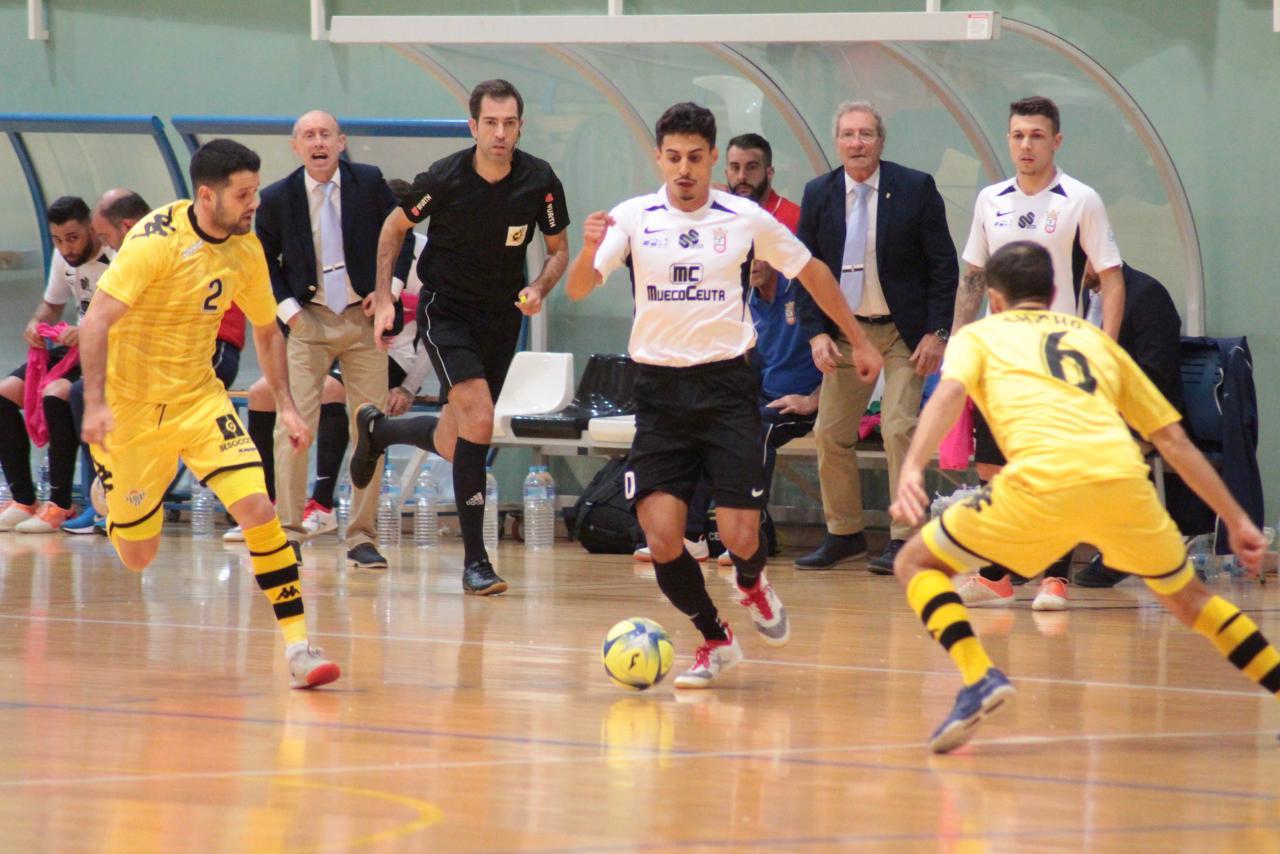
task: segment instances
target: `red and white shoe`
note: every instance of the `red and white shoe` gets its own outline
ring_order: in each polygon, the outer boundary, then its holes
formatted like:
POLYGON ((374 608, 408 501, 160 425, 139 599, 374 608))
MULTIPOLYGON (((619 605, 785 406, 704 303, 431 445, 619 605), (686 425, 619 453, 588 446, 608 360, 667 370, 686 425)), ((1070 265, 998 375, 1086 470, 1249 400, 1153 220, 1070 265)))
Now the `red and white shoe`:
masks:
POLYGON ((341 675, 339 666, 325 658, 321 648, 307 644, 304 646, 300 645, 288 658, 291 683, 291 687, 303 689, 314 688, 335 681, 341 675))
POLYGON ((1032 609, 1036 611, 1062 611, 1067 610, 1069 597, 1067 580, 1059 577, 1046 577, 1042 580, 1039 590, 1032 603, 1032 609))
POLYGON ((743 653, 730 627, 725 623, 726 640, 721 641, 707 640, 696 650, 694 663, 690 669, 675 678, 674 683, 676 688, 699 689, 706 688, 724 672, 736 665, 743 659, 743 653))
POLYGON ((336 515, 332 508, 328 508, 311 498, 305 505, 301 525, 305 532, 308 539, 333 531, 337 530, 336 515))
POLYGON ((747 589, 736 587, 743 597, 739 602, 748 609, 757 631, 764 642, 771 646, 783 646, 789 641, 789 621, 784 605, 762 572, 753 588, 747 589))
POLYGON ((1008 607, 1013 604, 1015 595, 1011 579, 1007 574, 997 583, 983 577, 978 573, 974 573, 960 585, 957 592, 964 604, 968 607, 978 608, 989 607, 1008 607))

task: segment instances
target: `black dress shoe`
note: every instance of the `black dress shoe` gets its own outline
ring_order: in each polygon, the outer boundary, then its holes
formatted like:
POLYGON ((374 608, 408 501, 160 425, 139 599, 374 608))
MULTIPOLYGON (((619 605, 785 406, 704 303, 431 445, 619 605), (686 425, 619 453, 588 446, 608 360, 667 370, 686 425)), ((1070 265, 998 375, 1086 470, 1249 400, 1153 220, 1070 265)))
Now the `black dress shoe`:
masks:
POLYGON ((892 575, 894 571, 894 561, 897 554, 905 544, 905 540, 897 539, 891 539, 882 553, 868 562, 868 568, 873 574, 882 575, 892 575))
POLYGON ((840 564, 864 557, 869 552, 864 534, 860 532, 852 535, 840 535, 826 534, 822 543, 816 550, 796 560, 794 564, 797 569, 806 570, 825 570, 840 564))
POLYGON ((1090 561, 1085 568, 1077 573, 1073 580, 1073 584, 1085 588, 1109 588, 1114 586, 1125 578, 1126 574, 1105 566, 1102 561, 1101 555, 1097 554, 1090 561))
POLYGON ((357 436, 349 466, 352 484, 355 488, 364 489, 369 485, 376 470, 377 462, 381 452, 376 447, 373 434, 377 422, 386 415, 373 404, 363 404, 357 412, 357 436))
POLYGON ((347 558, 357 569, 374 570, 385 570, 389 567, 387 561, 372 543, 362 543, 347 551, 347 558))
POLYGON ((467 594, 480 595, 490 595, 505 592, 508 588, 507 583, 497 575, 488 559, 466 563, 462 578, 464 590, 467 594))

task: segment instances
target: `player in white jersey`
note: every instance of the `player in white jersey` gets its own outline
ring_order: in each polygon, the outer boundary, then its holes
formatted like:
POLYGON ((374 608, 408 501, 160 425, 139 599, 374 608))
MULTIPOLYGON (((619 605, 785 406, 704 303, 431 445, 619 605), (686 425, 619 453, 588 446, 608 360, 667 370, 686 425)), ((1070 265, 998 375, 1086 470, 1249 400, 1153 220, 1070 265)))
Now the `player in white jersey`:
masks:
POLYGON ((625 478, 626 497, 634 503, 651 552, 659 586, 674 606, 687 615, 704 638, 691 669, 674 680, 677 688, 703 688, 743 657, 730 627, 720 621, 696 560, 686 551, 683 540, 688 500, 701 474, 707 473, 716 502, 718 528, 735 564, 737 585, 765 644, 780 645, 789 640, 789 624, 781 602, 763 574, 767 553, 757 534, 766 488, 759 440, 758 379, 746 361, 756 337, 747 304, 750 265, 756 257, 769 263, 787 277, 798 278, 853 343, 853 357, 861 379, 872 382, 882 362, 853 317, 831 273, 784 226, 750 200, 711 189, 712 170, 718 156, 714 115, 696 104, 684 103, 671 106, 656 123, 656 156, 665 181, 659 192, 625 201, 610 212, 594 212, 584 224, 584 247, 569 270, 568 294, 579 300, 625 263, 630 271, 636 311, 628 350, 639 366, 635 388, 637 429, 625 478))
MULTIPOLYGON (((49 494, 44 504, 37 506, 35 486, 31 477, 30 442, 24 420, 27 396, 27 376, 28 366, 25 362, 0 382, 0 462, 11 491, 11 500, 0 506, 0 530, 27 533, 53 533, 71 517, 71 489, 80 443, 68 399, 72 383, 80 378, 79 365, 46 385, 34 404, 42 411, 49 441, 49 494)), ((110 255, 93 232, 88 205, 78 197, 64 196, 51 203, 45 215, 55 249, 43 298, 23 332, 28 347, 44 349, 49 368, 61 364, 78 342, 78 321, 82 319, 98 282, 108 266, 110 255), (50 343, 38 331, 39 324, 56 325, 70 302, 76 306, 76 322, 68 326, 50 343)))
MULTIPOLYGON (((1122 260, 1101 199, 1095 190, 1062 172, 1055 163, 1055 155, 1062 143, 1059 108, 1048 98, 1034 96, 1011 103, 1008 137, 1010 156, 1016 168, 1015 177, 984 188, 977 197, 970 235, 962 256, 967 266, 957 296, 954 330, 974 319, 986 289, 984 269, 988 259, 1000 248, 1015 241, 1031 241, 1044 247, 1052 258, 1055 291, 1050 310, 1081 317, 1079 291, 1086 260, 1099 271, 1103 329, 1114 340, 1118 338, 1124 307, 1122 260)), ((958 592, 967 603, 977 606, 1003 606, 1013 602, 1012 576, 1005 568, 992 566, 965 582, 958 592)), ((1061 610, 1067 608, 1070 553, 1048 568, 1032 607, 1036 610, 1061 610)), ((1004 463, 1004 457, 983 417, 975 412, 975 461, 981 481, 989 481, 1004 463)))

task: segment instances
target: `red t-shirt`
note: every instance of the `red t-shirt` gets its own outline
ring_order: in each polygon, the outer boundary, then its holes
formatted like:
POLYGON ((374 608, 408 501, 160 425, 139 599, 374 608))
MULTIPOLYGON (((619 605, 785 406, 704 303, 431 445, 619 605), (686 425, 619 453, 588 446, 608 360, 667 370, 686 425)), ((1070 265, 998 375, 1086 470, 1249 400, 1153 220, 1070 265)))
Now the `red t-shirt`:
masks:
POLYGON ((768 195, 761 203, 762 207, 790 230, 793 234, 797 232, 801 209, 798 205, 781 196, 771 189, 768 195))
POLYGON ((225 342, 235 347, 239 350, 243 350, 246 338, 246 318, 242 310, 233 303, 224 315, 217 332, 217 339, 225 342))

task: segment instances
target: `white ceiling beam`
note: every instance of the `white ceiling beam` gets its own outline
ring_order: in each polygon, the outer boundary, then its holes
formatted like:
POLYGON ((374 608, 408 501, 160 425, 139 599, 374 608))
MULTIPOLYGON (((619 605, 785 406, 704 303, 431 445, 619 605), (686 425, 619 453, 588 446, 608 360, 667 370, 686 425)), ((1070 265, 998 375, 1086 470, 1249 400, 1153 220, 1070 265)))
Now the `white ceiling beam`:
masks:
POLYGON ((50 36, 47 24, 47 18, 44 0, 27 0, 28 40, 49 40, 50 36))
POLYGON ((330 41, 341 43, 428 43, 434 45, 520 44, 524 45, 605 44, 807 43, 904 41, 982 41, 1000 38, 1000 14, 989 11, 972 12, 911 12, 855 13, 637 15, 586 15, 362 16, 334 15, 330 21, 330 41))

